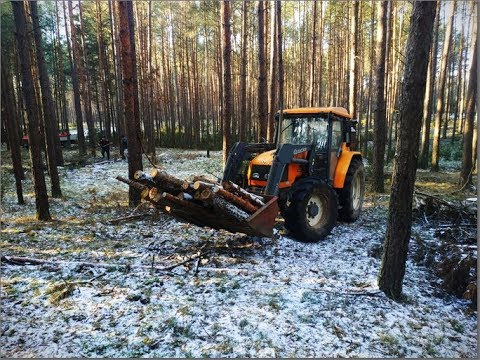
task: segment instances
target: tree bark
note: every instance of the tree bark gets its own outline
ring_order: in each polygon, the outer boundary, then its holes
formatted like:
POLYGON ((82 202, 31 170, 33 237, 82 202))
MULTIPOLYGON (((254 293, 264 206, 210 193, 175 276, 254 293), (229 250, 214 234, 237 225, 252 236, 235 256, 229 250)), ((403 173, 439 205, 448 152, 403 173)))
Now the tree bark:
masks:
POLYGON ((275 127, 274 121, 276 110, 276 79, 276 73, 277 69, 276 65, 277 59, 276 31, 276 13, 275 9, 271 9, 271 26, 270 55, 270 67, 269 90, 268 95, 269 101, 268 108, 269 106, 268 116, 267 139, 269 143, 273 142, 274 133, 275 127))
POLYGON ((226 162, 230 148, 230 129, 232 114, 232 102, 231 79, 231 23, 230 25, 231 17, 231 6, 230 1, 222 1, 221 4, 222 39, 222 60, 223 82, 223 112, 222 116, 223 128, 223 163, 226 164, 226 162))
MULTIPOLYGON (((96 138, 94 122, 92 110, 92 105, 90 85, 90 79, 87 61, 87 51, 85 43, 85 31, 83 19, 82 5, 81 0, 78 0, 79 15, 81 36, 82 56, 82 60, 78 57, 79 63, 80 84, 84 101, 84 108, 88 131, 89 139, 89 144, 91 155, 95 157, 96 149, 96 138), (81 61, 83 61, 83 65, 81 65, 81 61)), ((76 33, 72 32, 72 39, 78 47, 76 33)))
POLYGON ((473 52, 471 64, 469 72, 469 78, 467 94, 466 118, 463 135, 463 145, 462 166, 460 174, 460 180, 459 182, 461 186, 467 185, 472 182, 472 174, 474 166, 472 159, 473 138, 476 100, 477 96, 477 67, 478 49, 476 32, 477 34, 477 26, 475 22, 472 36, 473 42, 473 46, 472 50, 473 52))
MULTIPOLYGON (((138 108, 138 86, 136 70, 136 58, 134 36, 133 3, 129 1, 119 1, 118 5, 120 33, 120 42, 122 70, 124 103, 124 115, 126 122, 126 126, 128 142, 128 167, 129 179, 133 180, 135 171, 139 170, 143 170, 140 140, 140 121, 138 108)), ((141 202, 140 192, 136 189, 130 187, 129 192, 129 204, 132 208, 136 206, 141 202)))
MULTIPOLYGON (((86 154, 85 139, 83 127, 83 118, 80 94, 80 82, 81 74, 79 77, 79 63, 78 44, 75 40, 76 47, 73 40, 77 36, 72 34, 76 32, 73 20, 73 15, 72 0, 68 0, 69 18, 72 38, 69 38, 68 28, 67 25, 65 27, 67 38, 67 42, 69 49, 69 53, 73 53, 69 57, 71 68, 72 85, 74 96, 74 102, 76 118, 77 136, 77 141, 80 155, 82 156, 86 154)), ((64 11, 65 25, 67 20, 64 6, 64 11)))
POLYGON ((268 112, 266 99, 267 91, 267 74, 265 56, 265 48, 264 25, 264 1, 259 0, 257 7, 258 35, 258 64, 259 68, 258 87, 257 97, 258 117, 258 124, 259 130, 257 140, 258 142, 262 142, 267 137, 267 112, 268 112))
POLYGON ((2 57, 1 76, 2 92, 1 90, 2 110, 2 117, 6 127, 8 142, 10 149, 14 174, 15 180, 17 199, 18 204, 24 204, 22 181, 24 178, 24 174, 22 166, 20 143, 21 139, 18 133, 18 127, 15 118, 16 116, 14 102, 12 97, 13 93, 12 78, 7 74, 6 65, 4 62, 4 57, 2 57))
POLYGON ((247 24, 247 20, 248 2, 243 0, 242 5, 242 28, 241 32, 242 40, 241 54, 240 87, 240 117, 239 140, 244 142, 246 139, 247 107, 247 61, 248 63, 247 54, 247 43, 248 39, 247 24))
POLYGON ((41 155, 41 149, 39 133, 39 111, 35 97, 32 74, 32 59, 29 49, 31 48, 32 40, 27 32, 27 28, 26 13, 23 1, 14 1, 12 4, 16 30, 15 35, 17 41, 22 78, 22 88, 26 105, 28 120, 29 150, 32 166, 33 180, 36 204, 36 219, 46 221, 51 220, 46 186, 41 155))
POLYGON ((441 130, 442 118, 444 111, 444 99, 446 79, 448 75, 447 71, 448 65, 448 59, 450 55, 450 51, 452 40, 452 32, 455 12, 457 1, 453 1, 453 7, 446 29, 439 74, 439 79, 437 97, 437 102, 435 120, 435 124, 433 142, 431 165, 431 170, 435 172, 439 170, 439 154, 441 130))
POLYGON ((311 39, 312 47, 312 53, 310 67, 310 78, 309 99, 309 106, 312 107, 314 106, 314 100, 315 78, 316 56, 317 33, 316 29, 317 17, 317 5, 318 5, 316 0, 313 0, 313 11, 312 18, 313 16, 312 35, 312 41, 311 39))
POLYGON ((386 123, 385 96, 384 92, 385 86, 385 67, 386 45, 387 9, 388 1, 382 1, 378 3, 378 19, 376 44, 375 75, 374 110, 374 145, 372 169, 372 191, 377 192, 384 192, 384 160, 386 140, 387 136, 386 130, 386 123))
POLYGON ((389 209, 389 218, 383 251, 383 255, 378 282, 380 288, 386 295, 395 299, 399 299, 402 291, 402 285, 407 257, 408 245, 411 233, 413 195, 417 160, 417 155, 421 123, 423 103, 425 93, 428 58, 431 44, 433 24, 435 16, 435 2, 415 2, 410 22, 410 30, 407 42, 404 81, 401 98, 399 124, 400 133, 397 140, 397 155, 395 160, 389 209))
POLYGON ((41 33, 38 15, 37 2, 31 0, 30 5, 31 16, 33 25, 33 32, 35 43, 37 64, 41 88, 43 111, 43 117, 44 121, 47 152, 47 156, 51 185, 52 197, 59 198, 62 196, 57 166, 57 151, 56 146, 60 147, 59 140, 57 122, 55 110, 46 66, 41 33))
POLYGON ((419 167, 425 169, 428 167, 428 163, 430 143, 431 116, 432 114, 436 74, 437 66, 438 44, 439 21, 440 17, 441 1, 437 1, 432 44, 432 50, 430 54, 429 70, 427 80, 427 84, 424 105, 423 130, 421 144, 421 152, 419 162, 419 167))
POLYGON ((357 104, 357 94, 358 62, 358 31, 357 27, 359 11, 359 1, 355 1, 351 4, 350 35, 351 39, 350 44, 350 62, 349 95, 349 112, 352 118, 356 119, 357 115, 356 102, 357 104))
POLYGON ((276 13, 277 23, 277 42, 278 50, 277 48, 278 66, 278 97, 279 107, 282 111, 284 107, 284 78, 283 55, 283 36, 282 32, 281 11, 281 0, 276 0, 276 9, 277 15, 276 13))

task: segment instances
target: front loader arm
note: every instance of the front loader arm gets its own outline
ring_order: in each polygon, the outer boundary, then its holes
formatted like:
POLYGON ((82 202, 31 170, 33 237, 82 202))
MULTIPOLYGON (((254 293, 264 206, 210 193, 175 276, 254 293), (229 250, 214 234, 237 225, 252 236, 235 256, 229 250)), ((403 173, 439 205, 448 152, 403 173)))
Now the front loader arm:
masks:
MULTIPOLYGON (((278 194, 281 178, 286 166, 291 163, 296 163, 310 165, 312 161, 313 147, 315 145, 310 145, 306 144, 304 145, 282 144, 278 149, 274 158, 269 174, 267 184, 265 190, 265 195, 273 196, 278 194), (300 153, 306 152, 307 150, 309 153, 308 159, 304 159, 294 158, 294 156, 300 153)), ((309 166, 309 172, 311 167, 309 166)))
POLYGON ((248 160, 251 154, 263 152, 275 149, 275 143, 254 143, 236 142, 232 147, 229 153, 224 171, 223 177, 222 181, 230 181, 235 182, 235 178, 241 167, 243 161, 248 160))

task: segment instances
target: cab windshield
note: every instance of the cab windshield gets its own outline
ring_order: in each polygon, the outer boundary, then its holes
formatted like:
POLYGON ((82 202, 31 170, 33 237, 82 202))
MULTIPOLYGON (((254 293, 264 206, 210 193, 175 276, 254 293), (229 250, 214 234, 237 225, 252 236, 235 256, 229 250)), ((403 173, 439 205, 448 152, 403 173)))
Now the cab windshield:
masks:
POLYGON ((319 116, 315 117, 284 117, 282 123, 282 128, 279 137, 279 143, 282 144, 288 143, 297 145, 302 144, 315 144, 317 151, 327 150, 328 140, 328 118, 325 116, 319 116))

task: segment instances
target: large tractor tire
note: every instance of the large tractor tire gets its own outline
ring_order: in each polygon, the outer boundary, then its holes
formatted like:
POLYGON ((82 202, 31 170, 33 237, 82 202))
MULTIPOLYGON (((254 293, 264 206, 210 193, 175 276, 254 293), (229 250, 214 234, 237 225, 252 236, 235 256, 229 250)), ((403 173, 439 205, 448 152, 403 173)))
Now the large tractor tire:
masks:
POLYGON ((285 227, 297 240, 308 242, 318 242, 328 235, 336 224, 338 209, 338 204, 337 195, 333 188, 322 181, 317 179, 305 179, 298 184, 293 188, 288 207, 282 213, 285 220, 285 227))
POLYGON ((338 192, 340 206, 339 215, 339 220, 347 222, 353 222, 359 217, 363 204, 365 189, 365 179, 364 168, 362 160, 354 157, 351 162, 345 178, 344 187, 338 192))

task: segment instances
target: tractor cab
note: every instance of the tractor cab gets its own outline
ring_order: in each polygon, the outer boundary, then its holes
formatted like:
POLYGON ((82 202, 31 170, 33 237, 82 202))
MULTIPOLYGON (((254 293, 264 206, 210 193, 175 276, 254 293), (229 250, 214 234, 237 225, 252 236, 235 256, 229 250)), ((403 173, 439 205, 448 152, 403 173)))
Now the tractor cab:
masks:
POLYGON ((293 157, 294 161, 284 169, 278 189, 284 189, 290 187, 299 177, 315 175, 333 184, 335 178, 336 168, 342 153, 352 152, 354 146, 355 130, 356 121, 352 121, 351 117, 344 108, 334 107, 325 108, 302 108, 285 110, 276 114, 276 149, 261 153, 251 161, 248 174, 248 185, 258 191, 261 188, 266 187, 271 166, 280 146, 285 145, 295 147, 293 157))

